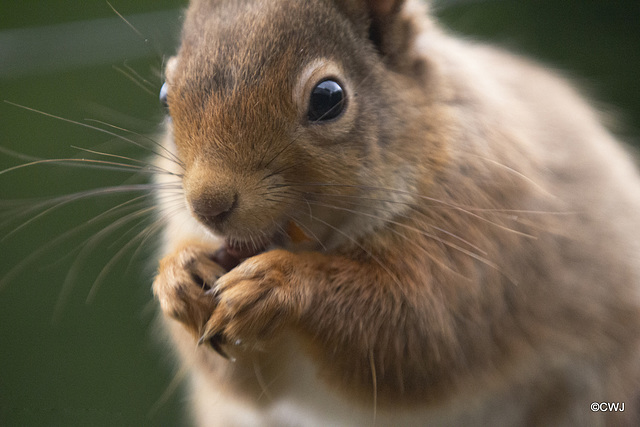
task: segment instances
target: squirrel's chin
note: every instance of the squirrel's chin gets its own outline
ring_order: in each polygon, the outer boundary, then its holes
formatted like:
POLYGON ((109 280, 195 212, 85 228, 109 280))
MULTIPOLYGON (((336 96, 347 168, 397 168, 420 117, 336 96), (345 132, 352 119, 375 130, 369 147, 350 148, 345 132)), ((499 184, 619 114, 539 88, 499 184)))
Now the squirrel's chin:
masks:
POLYGON ((231 238, 226 238, 223 246, 228 253, 232 256, 239 259, 244 259, 255 256, 264 251, 270 246, 273 239, 259 238, 254 238, 247 240, 239 240, 231 238))

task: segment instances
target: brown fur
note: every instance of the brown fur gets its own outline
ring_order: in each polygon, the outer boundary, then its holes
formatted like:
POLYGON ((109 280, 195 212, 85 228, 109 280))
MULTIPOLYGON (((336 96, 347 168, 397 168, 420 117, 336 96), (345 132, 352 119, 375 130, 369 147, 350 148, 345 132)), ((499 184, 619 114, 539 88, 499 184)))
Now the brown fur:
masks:
POLYGON ((222 224, 203 221, 208 230, 232 240, 269 239, 293 218, 314 241, 297 245, 290 242, 251 258, 226 274, 210 259, 220 243, 203 233, 182 233, 177 223, 166 232, 166 251, 154 288, 165 314, 183 326, 170 325, 183 357, 204 380, 255 406, 267 405, 261 395, 286 393, 286 382, 277 380, 282 361, 292 356, 282 336, 296 336, 306 357, 310 357, 323 382, 358 408, 374 400, 381 411, 438 411, 460 398, 475 402, 462 422, 481 424, 490 418, 520 425, 635 423, 638 409, 640 314, 640 255, 637 240, 640 181, 629 160, 567 83, 520 58, 452 39, 429 20, 415 1, 235 1, 193 0, 189 9, 177 58, 168 71, 170 122, 167 143, 184 163, 179 172, 188 206, 238 204, 222 224), (305 116, 308 94, 316 80, 299 80, 311 65, 311 75, 326 73, 344 83, 349 97, 344 115, 331 123, 308 124, 305 116), (236 364, 221 359, 206 345, 194 352, 188 344, 222 337, 223 348, 236 356, 236 364), (591 413, 590 402, 626 402, 625 413, 591 413), (250 363, 257 357, 265 362, 264 376, 273 378, 267 388, 250 363), (492 409, 487 395, 505 403, 492 409), (180 334, 190 331, 191 341, 180 334))

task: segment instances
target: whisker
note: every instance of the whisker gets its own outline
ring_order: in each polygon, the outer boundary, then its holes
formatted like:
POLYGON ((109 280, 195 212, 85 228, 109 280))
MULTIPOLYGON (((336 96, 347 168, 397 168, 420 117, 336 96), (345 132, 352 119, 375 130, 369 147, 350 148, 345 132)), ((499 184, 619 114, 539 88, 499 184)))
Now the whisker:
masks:
POLYGON ((261 370, 258 364, 256 359, 252 359, 255 377, 261 389, 261 393, 258 397, 258 400, 260 400, 264 397, 271 401, 273 400, 273 396, 271 394, 268 389, 270 384, 267 384, 265 380, 261 370))
MULTIPOLYGON (((420 234, 424 236, 440 242, 455 249, 461 249, 458 245, 448 242, 437 236, 431 233, 429 233, 416 227, 393 220, 385 218, 375 214, 355 210, 315 201, 307 201, 310 203, 319 206, 343 211, 357 215, 361 215, 380 220, 420 234)), ((429 226, 450 236, 458 240, 484 255, 488 255, 485 251, 468 241, 454 234, 440 228, 429 225, 429 226)), ((406 218, 410 218, 409 216, 405 216, 406 218)))
MULTIPOLYGON (((464 207, 469 215, 473 212, 484 213, 489 213, 501 215, 512 221, 522 224, 529 228, 537 230, 550 231, 548 229, 519 217, 516 215, 552 215, 556 216, 573 215, 578 213, 574 211, 547 211, 537 210, 515 209, 483 208, 464 207)), ((381 199, 370 197, 366 197, 355 195, 333 194, 325 194, 316 192, 302 191, 298 194, 320 195, 326 198, 345 198, 397 204, 405 205, 420 215, 427 217, 426 213, 408 202, 388 199, 381 199)), ((530 233, 521 232, 492 221, 483 217, 475 216, 483 221, 487 221, 493 225, 504 227, 507 231, 518 234, 524 237, 535 240, 538 238, 530 233)), ((446 234, 450 234, 453 238, 460 238, 447 231, 433 225, 429 225, 433 228, 446 234)), ((460 209, 446 206, 433 206, 443 209, 460 209)), ((357 206, 367 206, 353 202, 343 202, 341 203, 348 203, 357 206)), ((390 210, 378 207, 377 209, 390 212, 390 210)))
MULTIPOLYGON (((124 241, 130 241, 129 235, 139 229, 141 225, 148 221, 148 218, 145 218, 135 223, 125 231, 120 233, 120 236, 107 247, 107 249, 113 249, 120 246, 124 241)), ((139 208, 135 208, 139 211, 143 210, 143 206, 147 212, 144 212, 150 214, 152 210, 153 212, 158 210, 157 206, 150 206, 145 203, 139 208)), ((143 216, 142 214, 138 216, 143 216)))
POLYGON ((556 199, 557 197, 527 176, 513 168, 497 161, 493 159, 482 156, 475 154, 469 153, 465 153, 465 155, 475 157, 485 161, 489 162, 506 170, 516 176, 524 180, 529 183, 535 188, 542 193, 550 197, 551 198, 556 199))
POLYGON ((56 159, 41 159, 7 168, 0 171, 0 175, 6 174, 14 171, 38 165, 47 164, 70 166, 81 165, 79 166, 88 167, 96 169, 103 169, 127 172, 139 172, 144 170, 141 166, 109 161, 92 159, 62 158, 56 159))
POLYGON ((162 51, 155 45, 151 46, 149 38, 145 37, 132 23, 128 20, 107 0, 106 2, 115 14, 137 35, 142 39, 145 45, 149 46, 154 53, 158 58, 162 58, 162 51))
POLYGON ((365 253, 382 268, 389 277, 398 285, 396 289, 400 291, 403 295, 406 301, 411 301, 409 295, 407 295, 403 286, 396 275, 375 255, 369 251, 361 244, 354 238, 338 228, 323 220, 317 217, 314 217, 314 220, 330 228, 338 233, 342 235, 363 251, 365 253))
POLYGON ((148 240, 156 234, 160 233, 162 231, 162 227, 166 226, 166 221, 164 219, 160 219, 149 225, 143 230, 144 236, 140 241, 136 249, 131 256, 129 263, 125 271, 125 275, 129 272, 133 264, 133 260, 139 258, 141 250, 144 248, 148 240))
MULTIPOLYGON (((146 227, 130 241, 119 250, 103 268, 94 282, 87 296, 86 301, 88 305, 92 303, 99 288, 100 288, 112 266, 116 264, 129 249, 133 245, 147 232, 146 227)), ((151 207, 136 213, 136 217, 139 216, 144 215, 156 209, 156 207, 151 207)))
POLYGON ((281 174, 282 173, 287 170, 291 169, 297 166, 298 165, 293 164, 292 165, 284 166, 283 167, 279 169, 269 173, 261 178, 261 181, 263 181, 275 175, 281 174))
POLYGON ((279 151, 273 156, 270 159, 266 164, 261 167, 265 169, 269 166, 269 165, 281 155, 294 144, 297 140, 297 138, 292 138, 290 142, 288 143, 279 151))
MULTIPOLYGON (((382 218, 376 215, 323 203, 311 201, 306 202, 317 206, 326 207, 351 213, 371 217, 375 219, 381 219, 398 226, 417 232, 426 237, 434 240, 450 248, 458 251, 494 269, 503 275, 513 283, 517 283, 512 279, 496 264, 485 257, 478 254, 423 230, 394 221, 382 218)), ((459 274, 446 265, 441 263, 426 251, 427 256, 431 259, 454 273, 459 274)), ((486 255, 486 253, 472 244, 461 239, 461 240, 474 248, 476 248, 486 255)), ((407 237, 390 228, 387 228, 391 231, 402 236, 408 241, 410 241, 407 237)), ((332 227, 336 232, 339 229, 332 227)), ((316 216, 315 220, 320 220, 316 216)), ((347 235, 341 232, 345 237, 347 235)), ((322 222, 326 224, 323 220, 322 222)))
POLYGON ((8 156, 16 158, 22 160, 31 162, 34 161, 42 160, 44 159, 38 157, 27 155, 23 153, 18 152, 2 146, 0 146, 0 152, 3 153, 8 156))
MULTIPOLYGON (((464 206, 464 209, 474 212, 502 213, 507 214, 528 214, 551 215, 571 215, 576 214, 576 212, 566 211, 545 211, 537 210, 515 209, 493 208, 475 208, 477 207, 464 206)), ((349 194, 328 194, 308 191, 296 190, 298 193, 320 195, 324 197, 329 196, 335 198, 349 198, 354 199, 388 203, 401 204, 411 206, 411 203, 404 201, 371 197, 349 194)), ((284 183, 282 184, 275 184, 271 186, 274 188, 279 188, 294 187, 294 185, 284 183)), ((456 205, 454 206, 446 206, 452 208, 461 208, 463 205, 456 205)), ((388 191, 397 191, 393 189, 388 189, 388 191)), ((409 194, 419 195, 419 193, 411 193, 409 194)), ((299 184, 298 186, 303 186, 306 184, 299 184)), ((448 202, 441 201, 441 203, 446 203, 448 202)))
POLYGON ((130 74, 134 71, 130 67, 126 70, 119 67, 120 66, 113 65, 113 69, 120 73, 141 89, 148 94, 152 96, 156 96, 154 92, 143 84, 139 79, 140 78, 139 74, 135 73, 136 74, 130 74))
POLYGON ((148 42, 147 41, 144 35, 134 26, 107 0, 106 2, 107 4, 118 17, 125 23, 141 38, 146 42, 148 42))
POLYGON ((16 277, 23 272, 25 268, 31 265, 44 254, 83 231, 87 224, 78 226, 63 233, 52 240, 48 241, 38 248, 33 251, 23 259, 19 263, 15 265, 0 280, 0 290, 1 290, 16 277))
MULTIPOLYGON (((134 76, 141 82, 146 85, 147 88, 155 90, 157 85, 149 81, 141 75, 133 68, 129 65, 129 62, 125 60, 123 64, 124 67, 128 70, 130 74, 134 76)), ((155 91, 153 94, 154 98, 156 96, 155 91)))
POLYGON ((134 198, 113 207, 101 213, 87 222, 89 224, 97 222, 103 218, 109 216, 110 214, 127 207, 128 206, 140 201, 146 198, 152 197, 152 194, 146 194, 134 198))
POLYGON ((369 360, 372 378, 373 392, 373 418, 372 425, 375 426, 377 417, 377 396, 378 392, 377 387, 377 377, 373 351, 373 347, 369 351, 369 360))
MULTIPOLYGON (((91 122, 100 124, 120 131, 125 132, 144 139, 148 141, 157 147, 165 153, 168 157, 161 156, 164 158, 176 164, 184 170, 184 164, 180 158, 170 150, 160 143, 154 139, 146 135, 140 134, 131 130, 118 126, 96 119, 86 119, 87 122, 91 122)), ((145 149, 148 147, 141 146, 145 149)), ((159 153, 153 152, 155 154, 159 153)))
MULTIPOLYGON (((144 213, 150 208, 140 209, 134 206, 135 210, 133 212, 121 217, 98 232, 81 242, 72 252, 80 252, 69 268, 62 285, 54 311, 54 322, 61 315, 64 304, 67 301, 75 283, 77 283, 78 272, 82 265, 86 265, 86 260, 93 255, 95 249, 108 235, 122 226, 131 220, 140 216, 140 212, 144 213)), ((88 221, 79 228, 72 230, 79 233, 90 224, 96 222, 98 218, 106 219, 103 213, 88 221)))
MULTIPOLYGON (((175 374, 172 379, 163 392, 153 405, 151 407, 148 412, 148 418, 150 419, 156 416, 162 407, 168 402, 172 395, 176 393, 181 384, 188 378, 190 371, 190 366, 186 364, 182 364, 179 370, 175 374)), ((154 304, 154 310, 155 308, 155 302, 154 304)))
MULTIPOLYGON (((484 255, 488 253, 476 245, 461 237, 453 233, 429 223, 427 227, 429 227, 441 232, 467 245, 472 249, 473 249, 484 255)), ((439 240, 440 238, 425 231, 412 226, 389 219, 385 219, 374 214, 367 214, 374 218, 381 219, 392 224, 420 233, 435 240, 439 240)), ((407 219, 411 219, 411 216, 406 214, 398 214, 392 210, 376 207, 376 209, 395 214, 407 219)), ((407 205, 410 209, 426 218, 428 218, 426 214, 417 208, 407 203, 399 202, 407 205)), ((346 202, 352 205, 359 206, 364 206, 353 202, 346 202)), ((356 213, 356 211, 349 211, 352 213, 356 213)), ((327 207, 331 207, 329 204, 327 207)))
MULTIPOLYGON (((178 176, 177 174, 173 172, 166 169, 157 167, 157 166, 144 161, 129 157, 115 154, 102 152, 77 146, 72 145, 71 147, 75 149, 89 153, 103 156, 107 157, 111 157, 120 159, 143 165, 141 169, 147 169, 154 173, 160 173, 169 175, 178 176)), ((127 165, 124 162, 123 165, 127 165)))
POLYGON ((152 175, 162 173, 162 172, 151 171, 142 166, 125 164, 118 166, 118 163, 102 161, 94 159, 64 158, 60 158, 56 159, 40 159, 27 164, 23 164, 8 168, 0 171, 0 175, 33 166, 49 164, 55 166, 63 166, 67 168, 80 168, 103 171, 110 171, 134 174, 143 175, 152 175))
MULTIPOLYGON (((298 183, 300 184, 293 184, 300 187, 309 186, 338 187, 353 188, 375 191, 387 191, 418 198, 424 200, 430 201, 439 205, 447 207, 461 212, 514 234, 534 239, 537 237, 528 234, 505 226, 501 224, 479 215, 469 210, 465 206, 441 200, 413 192, 385 187, 350 184, 318 183, 298 183)), ((309 194, 313 194, 311 191, 309 194)))
POLYGON ((36 211, 44 207, 49 206, 43 211, 30 218, 2 237, 1 242, 5 240, 38 219, 59 208, 75 201, 92 197, 124 193, 143 191, 151 191, 158 188, 158 184, 138 184, 134 185, 106 187, 78 192, 46 200, 28 210, 32 211, 36 211))
POLYGON ((4 99, 4 103, 36 113, 61 121, 87 128, 110 136, 138 147, 152 152, 154 154, 170 161, 174 161, 161 153, 159 153, 141 144, 136 141, 114 132, 96 126, 59 116, 12 102, 4 99))
POLYGON ((1 291, 29 266, 32 265, 39 258, 57 245, 72 237, 78 230, 73 229, 66 232, 36 249, 31 252, 24 258, 10 269, 0 280, 0 291, 1 291))

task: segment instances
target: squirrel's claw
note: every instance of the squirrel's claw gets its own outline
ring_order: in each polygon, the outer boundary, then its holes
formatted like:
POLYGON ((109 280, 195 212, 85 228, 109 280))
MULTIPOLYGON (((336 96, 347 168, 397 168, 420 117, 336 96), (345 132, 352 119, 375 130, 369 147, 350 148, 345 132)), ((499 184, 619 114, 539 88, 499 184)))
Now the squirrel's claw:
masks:
POLYGON ((226 344, 226 340, 221 333, 216 333, 212 335, 206 334, 202 335, 198 342, 199 347, 207 342, 211 348, 222 357, 228 360, 232 360, 227 353, 222 347, 222 345, 226 344))

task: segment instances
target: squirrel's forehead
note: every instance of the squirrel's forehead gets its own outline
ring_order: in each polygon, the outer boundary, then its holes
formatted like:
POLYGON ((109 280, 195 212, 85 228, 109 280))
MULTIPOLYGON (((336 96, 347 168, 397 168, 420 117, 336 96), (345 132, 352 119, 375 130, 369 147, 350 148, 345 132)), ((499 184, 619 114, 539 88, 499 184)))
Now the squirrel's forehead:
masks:
POLYGON ((239 91, 259 92, 273 90, 274 84, 280 91, 287 87, 291 87, 296 80, 297 70, 301 69, 304 62, 290 50, 282 49, 272 49, 269 55, 264 55, 260 52, 248 50, 240 51, 229 51, 223 48, 219 48, 214 52, 208 53, 196 52, 192 54, 180 54, 172 66, 170 83, 173 91, 184 90, 192 90, 217 96, 226 97, 239 91))
POLYGON ((317 0, 302 1, 296 0, 197 0, 191 3, 184 26, 181 46, 174 64, 167 68, 167 81, 172 89, 174 101, 178 92, 184 91, 221 99, 249 91, 285 95, 288 89, 293 88, 308 65, 321 59, 336 60, 342 56, 337 53, 347 48, 346 43, 337 46, 332 43, 333 37, 316 37, 319 33, 328 35, 348 31, 349 23, 329 19, 335 12, 328 2, 317 0))
POLYGON ((306 55, 315 51, 321 51, 322 56, 327 56, 327 51, 343 48, 344 42, 334 46, 333 38, 328 35, 339 33, 344 34, 349 22, 335 19, 336 10, 325 1, 319 0, 227 0, 207 1, 197 0, 192 2, 187 13, 182 34, 182 50, 205 54, 223 61, 238 61, 242 64, 252 64, 273 56, 289 52, 299 55, 306 55), (325 33, 328 37, 317 37, 325 33))

